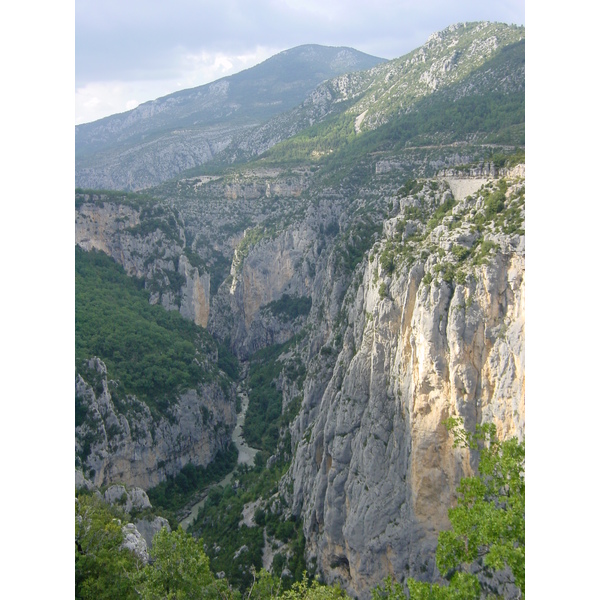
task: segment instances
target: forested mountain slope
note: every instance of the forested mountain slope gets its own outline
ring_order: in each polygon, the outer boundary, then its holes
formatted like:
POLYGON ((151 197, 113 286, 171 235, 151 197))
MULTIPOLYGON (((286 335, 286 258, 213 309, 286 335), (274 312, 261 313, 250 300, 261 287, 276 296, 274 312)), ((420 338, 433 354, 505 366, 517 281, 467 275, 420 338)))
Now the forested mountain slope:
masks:
POLYGON ((100 486, 118 482, 148 488, 179 472, 187 463, 204 467, 228 447, 235 419, 235 410, 231 378, 218 367, 227 367, 223 356, 219 363, 217 345, 206 331, 177 314, 149 304, 147 292, 140 289, 140 281, 127 277, 123 269, 102 252, 85 252, 76 246, 76 389, 75 408, 76 464, 91 481, 100 486))

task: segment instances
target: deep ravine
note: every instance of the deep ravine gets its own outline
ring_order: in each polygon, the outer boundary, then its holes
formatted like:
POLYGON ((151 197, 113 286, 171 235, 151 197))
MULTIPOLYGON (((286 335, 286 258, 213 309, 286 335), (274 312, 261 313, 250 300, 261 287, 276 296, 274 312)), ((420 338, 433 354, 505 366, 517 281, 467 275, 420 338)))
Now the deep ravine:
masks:
MULTIPOLYGON (((241 409, 237 416, 236 426, 232 435, 232 441, 238 451, 237 465, 244 464, 250 467, 254 466, 254 460, 258 450, 249 446, 245 441, 243 434, 243 428, 248 407, 249 401, 248 395, 245 387, 245 383, 248 370, 248 362, 240 363, 241 373, 240 381, 236 391, 237 395, 241 402, 241 409)), ((210 490, 218 486, 224 487, 231 483, 233 476, 233 470, 221 480, 210 485, 203 491, 201 500, 195 503, 186 517, 178 523, 185 531, 192 524, 197 517, 199 511, 203 506, 210 490)))

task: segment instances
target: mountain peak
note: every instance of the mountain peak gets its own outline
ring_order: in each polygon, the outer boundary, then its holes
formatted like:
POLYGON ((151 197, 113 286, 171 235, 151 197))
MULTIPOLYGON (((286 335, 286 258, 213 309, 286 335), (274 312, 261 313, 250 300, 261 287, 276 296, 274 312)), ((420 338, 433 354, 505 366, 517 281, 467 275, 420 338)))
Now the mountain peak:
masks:
POLYGON ((184 170, 209 161, 231 142, 236 133, 261 124, 299 105, 321 82, 346 73, 370 69, 386 60, 350 48, 307 44, 290 49, 275 55, 255 66, 238 73, 201 86, 177 92, 143 104, 132 110, 76 127, 76 178, 78 186, 114 189, 132 189, 135 167, 125 161, 132 160, 131 146, 153 139, 152 148, 145 148, 143 162, 147 163, 151 152, 156 151, 160 167, 152 168, 153 176, 136 174, 136 189, 161 182, 184 170), (167 169, 159 147, 180 148, 183 130, 193 148, 193 156, 189 156, 178 166, 167 169), (116 178, 112 175, 117 171, 123 173, 116 178))

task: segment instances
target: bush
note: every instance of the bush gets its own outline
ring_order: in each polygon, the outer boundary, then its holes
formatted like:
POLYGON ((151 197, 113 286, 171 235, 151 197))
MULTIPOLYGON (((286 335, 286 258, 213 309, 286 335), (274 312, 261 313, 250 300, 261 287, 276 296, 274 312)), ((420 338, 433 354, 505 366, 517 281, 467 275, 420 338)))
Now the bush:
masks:
POLYGON ((291 296, 284 293, 280 299, 267 304, 265 308, 271 311, 274 315, 279 317, 286 321, 291 321, 300 316, 305 316, 309 314, 312 304, 312 298, 308 297, 303 297, 291 296))
POLYGON ((456 204, 456 202, 453 197, 450 197, 441 204, 434 212, 427 224, 427 229, 432 230, 438 226, 441 222, 444 217, 451 211, 456 204))
POLYGON ((470 250, 462 245, 454 244, 451 249, 452 253, 458 260, 460 262, 464 261, 470 254, 470 250))

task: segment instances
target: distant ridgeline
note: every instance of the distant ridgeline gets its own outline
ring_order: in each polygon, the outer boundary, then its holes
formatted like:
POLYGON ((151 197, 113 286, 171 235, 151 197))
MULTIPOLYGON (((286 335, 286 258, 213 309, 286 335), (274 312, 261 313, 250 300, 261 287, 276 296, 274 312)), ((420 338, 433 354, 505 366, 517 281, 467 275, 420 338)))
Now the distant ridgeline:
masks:
MULTIPOLYGON (((302 103, 319 83, 340 74, 367 69, 385 61, 350 48, 336 48, 313 45, 305 45, 285 51, 245 71, 196 88, 180 91, 144 104, 130 111, 76 127, 76 181, 79 187, 90 188, 139 190, 172 178, 189 169, 219 159, 226 151, 225 162, 258 154, 276 141, 269 136, 263 140, 263 125, 302 103)), ((285 137, 295 133, 287 127, 285 137)))
MULTIPOLYGON (((204 593, 232 597, 342 597, 346 592, 360 599, 442 598, 523 597, 524 514, 523 509, 525 232, 524 28, 494 23, 465 23, 434 33, 421 48, 388 62, 348 50, 306 46, 284 52, 253 69, 194 90, 187 90, 77 129, 76 262, 76 465, 90 490, 120 483, 145 489, 156 513, 167 517, 173 527, 189 514, 187 534, 161 534, 156 552, 181 552, 203 566, 204 593), (257 450, 253 464, 238 464, 231 433, 239 419, 246 444, 257 450), (450 509, 472 492, 478 496, 461 521, 450 509), (315 575, 345 590, 311 584, 315 575)), ((97 597, 100 573, 119 571, 125 597, 142 589, 151 597, 192 586, 156 567, 159 561, 115 569, 121 541, 117 531, 103 571, 78 555, 82 583, 76 597, 97 597)), ((81 500, 97 524, 112 521, 114 511, 81 500)))
POLYGON ((76 127, 76 182, 80 187, 137 190, 153 186, 184 173, 200 175, 248 160, 274 148, 264 159, 270 164, 296 164, 300 161, 317 162, 322 160, 348 163, 369 152, 465 141, 515 146, 524 144, 524 28, 484 22, 454 26, 432 36, 424 46, 396 60, 385 61, 348 49, 303 46, 284 52, 247 71, 199 88, 183 91, 140 106, 135 110, 76 127))

